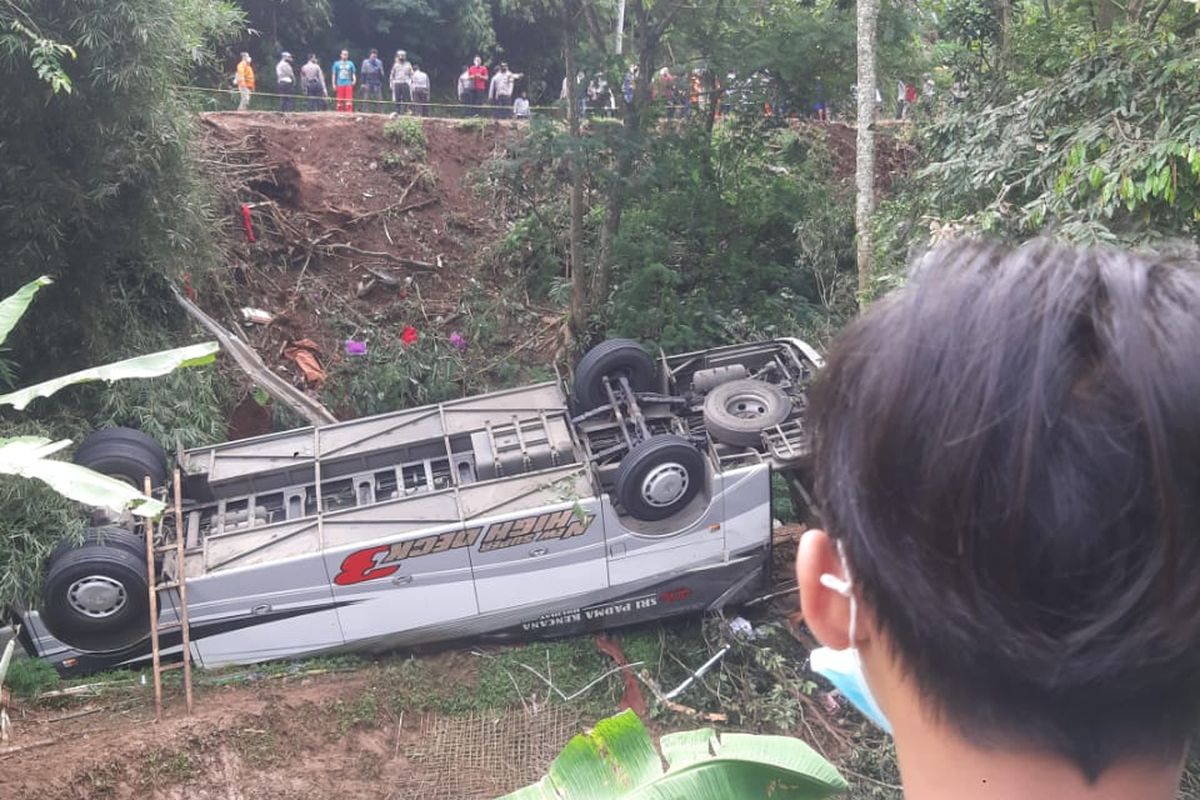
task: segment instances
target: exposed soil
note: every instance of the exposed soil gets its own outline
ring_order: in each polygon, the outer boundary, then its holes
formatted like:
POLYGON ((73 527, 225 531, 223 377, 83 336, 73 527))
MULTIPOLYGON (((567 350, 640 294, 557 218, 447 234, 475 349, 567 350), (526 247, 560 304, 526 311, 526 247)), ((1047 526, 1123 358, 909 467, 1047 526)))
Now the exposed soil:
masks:
POLYGON ((407 324, 429 332, 453 328, 463 294, 478 271, 481 250, 496 239, 502 229, 487 201, 472 188, 472 175, 516 130, 512 124, 495 122, 480 128, 448 120, 423 120, 425 149, 386 135, 387 116, 371 114, 210 113, 203 116, 203 166, 216 189, 225 220, 223 249, 230 272, 212 285, 198 288, 200 305, 228 326, 239 326, 266 361, 319 395, 319 383, 308 380, 283 352, 289 343, 308 338, 317 344, 325 370, 343 357, 344 341, 367 329, 400 332, 407 324), (272 317, 268 325, 246 322, 240 309, 262 309, 272 317), (331 317, 342 321, 337 330, 327 322, 331 317), (254 241, 246 230, 246 212, 254 241))
MULTIPOLYGON (((913 146, 897 137, 907 128, 896 126, 883 126, 875 132, 875 187, 878 194, 887 193, 895 179, 910 172, 918 159, 918 152, 913 146)), ((855 174, 856 148, 856 127, 842 123, 819 123, 807 121, 799 123, 802 129, 822 134, 833 161, 833 174, 835 178, 852 182, 855 174)))
MULTIPOLYGON (((197 689, 194 715, 186 716, 183 696, 177 687, 167 692, 163 720, 155 723, 150 687, 135 685, 111 690, 101 697, 54 706, 54 700, 14 706, 14 746, 0 749, 0 797, 24 800, 192 800, 297 800, 421 798, 493 798, 537 779, 566 740, 584 724, 576 711, 559 706, 543 707, 536 716, 519 710, 448 716, 431 712, 395 710, 379 700, 391 675, 383 665, 374 666, 315 675, 263 675, 252 672, 235 685, 197 689)), ((431 669, 463 679, 462 666, 471 656, 451 653, 433 657, 431 669)))

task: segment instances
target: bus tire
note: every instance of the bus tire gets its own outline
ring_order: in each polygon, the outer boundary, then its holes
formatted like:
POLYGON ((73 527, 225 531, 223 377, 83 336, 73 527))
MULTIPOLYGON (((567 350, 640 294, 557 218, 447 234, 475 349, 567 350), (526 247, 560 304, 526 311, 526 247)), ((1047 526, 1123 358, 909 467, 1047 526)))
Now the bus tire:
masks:
POLYGON ((705 477, 704 457, 688 440, 673 434, 660 434, 649 438, 637 445, 620 463, 615 478, 616 497, 627 513, 638 520, 653 521, 664 519, 682 510, 699 492, 705 477))
POLYGON ((165 485, 167 477, 167 454, 154 438, 136 429, 121 427, 115 427, 95 431, 84 440, 75 453, 74 463, 118 479, 142 490, 147 475, 151 478, 152 486, 159 487, 165 485))
POLYGON ((109 538, 103 543, 91 539, 80 546, 59 550, 50 558, 43 587, 40 616, 49 631, 59 640, 76 649, 94 652, 120 651, 145 639, 149 632, 149 607, 147 567, 144 552, 140 557, 131 552, 130 542, 119 542, 109 538))
POLYGON ((579 412, 588 411, 608 403, 608 396, 604 388, 603 378, 607 375, 612 380, 624 375, 634 392, 653 391, 657 375, 657 367, 651 355, 638 343, 629 339, 614 338, 606 340, 592 348, 581 358, 575 369, 574 392, 579 412))

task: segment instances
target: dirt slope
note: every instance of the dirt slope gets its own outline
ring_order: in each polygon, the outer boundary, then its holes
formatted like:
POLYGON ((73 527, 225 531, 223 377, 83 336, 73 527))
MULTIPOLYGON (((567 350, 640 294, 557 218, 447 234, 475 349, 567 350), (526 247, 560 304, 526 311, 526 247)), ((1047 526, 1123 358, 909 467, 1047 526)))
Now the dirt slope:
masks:
MULTIPOLYGON (((296 365, 282 354, 289 342, 307 338, 318 344, 320 361, 326 369, 342 357, 345 337, 367 329, 398 331, 410 323, 434 334, 444 324, 451 325, 463 294, 478 269, 481 251, 503 230, 489 206, 471 185, 474 172, 518 129, 509 124, 423 120, 425 147, 386 131, 389 119, 383 115, 236 113, 203 114, 202 166, 215 189, 224 224, 222 248, 228 271, 211 284, 194 287, 201 305, 225 324, 239 326, 264 359, 301 385, 305 382, 296 365), (243 306, 264 309, 274 318, 270 325, 246 325, 239 312, 243 306)), ((250 435, 256 430, 235 430, 235 435, 250 435)), ((319 395, 319 387, 308 382, 308 389, 319 395)))

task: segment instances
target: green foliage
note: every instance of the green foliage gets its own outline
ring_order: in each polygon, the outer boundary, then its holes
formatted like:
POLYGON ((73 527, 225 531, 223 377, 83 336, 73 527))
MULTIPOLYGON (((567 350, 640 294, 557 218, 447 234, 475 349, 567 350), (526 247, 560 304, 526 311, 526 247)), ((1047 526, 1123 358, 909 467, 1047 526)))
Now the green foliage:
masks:
POLYGON ((399 332, 389 332, 367 337, 368 351, 365 356, 344 359, 333 369, 325 391, 327 403, 347 417, 365 416, 442 401, 463 396, 474 389, 473 379, 458 351, 444 340, 424 334, 415 344, 406 346, 399 339, 399 332))
POLYGON ((18 697, 32 699, 40 693, 51 689, 59 683, 60 679, 54 668, 48 662, 38 659, 17 658, 10 664, 9 669, 3 685, 11 690, 18 697))
POLYGON ((119 342, 125 322, 149 312, 148 297, 162 298, 164 286, 152 276, 185 266, 201 270, 211 257, 210 234, 186 153, 193 123, 177 88, 206 57, 207 47, 235 31, 241 15, 229 3, 204 0, 47 0, 0 3, 0 100, 6 112, 0 122, 0 183, 10 199, 0 214, 0 295, 51 269, 59 279, 55 300, 20 336, 15 350, 38 355, 25 362, 31 378, 103 359, 119 342), (46 78, 42 50, 25 35, 12 33, 14 20, 44 39, 73 49, 75 58, 62 58, 59 90, 46 78), (100 338, 100 330, 113 330, 116 338, 100 338))
POLYGON ((395 151, 387 151, 380 159, 380 163, 385 169, 392 170, 397 170, 409 163, 409 159, 402 153, 395 151))
POLYGON ((481 134, 492 127, 493 122, 481 117, 472 117, 456 122, 454 126, 456 130, 472 133, 481 134))
POLYGON ((383 128, 383 133, 388 139, 405 147, 419 157, 423 157, 427 148, 427 141, 422 121, 415 117, 402 116, 387 122, 383 128))
POLYGON ((660 137, 650 147, 648 177, 628 206, 617 243, 610 333, 653 342, 672 352, 726 342, 814 332, 833 314, 839 317, 846 306, 837 296, 837 285, 847 285, 853 266, 852 215, 846 191, 832 184, 827 173, 828 154, 818 143, 757 124, 736 124, 720 130, 711 142, 697 129, 686 130, 678 137, 660 137))
POLYGON ((84 523, 78 507, 41 482, 0 475, 0 605, 11 604, 27 608, 34 604, 42 579, 42 563, 61 538, 81 540, 84 523))
MULTIPOLYGON (((54 94, 61 92, 71 93, 72 87, 71 79, 63 65, 64 60, 76 58, 76 51, 71 46, 46 38, 14 15, 7 20, 8 31, 0 31, 0 46, 14 53, 26 52, 37 78, 48 85, 54 94)), ((25 15, 21 14, 24 19, 29 20, 25 15)), ((0 14, 0 22, 4 21, 0 14)))
POLYGON ((1200 39, 1130 33, 1115 36, 1078 57, 1060 77, 1005 103, 951 114, 929 131, 927 146, 933 161, 918 177, 929 214, 944 226, 978 230, 1019 240, 1047 233, 1074 242, 1105 242, 1146 246, 1170 237, 1195 238, 1200 229, 1200 101, 1194 90, 1200 69, 1196 54, 1200 39))

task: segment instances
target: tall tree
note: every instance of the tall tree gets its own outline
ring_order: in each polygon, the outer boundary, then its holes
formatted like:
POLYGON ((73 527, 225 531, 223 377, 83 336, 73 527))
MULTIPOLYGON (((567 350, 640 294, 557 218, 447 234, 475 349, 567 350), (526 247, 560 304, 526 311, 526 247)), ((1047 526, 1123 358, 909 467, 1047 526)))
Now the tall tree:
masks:
POLYGON ((875 208, 874 182, 875 166, 874 130, 876 110, 876 70, 875 49, 878 0, 857 0, 857 120, 855 180, 856 188, 855 220, 857 247, 858 292, 861 298, 868 289, 873 269, 872 219, 875 208))
POLYGON ((685 6, 680 2, 659 2, 651 4, 641 0, 631 0, 630 7, 633 24, 631 35, 639 76, 633 83, 633 102, 627 102, 621 89, 626 68, 619 53, 611 52, 607 33, 610 27, 603 23, 594 5, 584 5, 585 15, 596 48, 615 69, 610 71, 610 80, 617 102, 622 124, 614 142, 615 152, 615 171, 607 186, 604 219, 592 282, 592 297, 597 304, 607 303, 613 255, 613 244, 619 231, 629 186, 639 157, 645 146, 644 134, 654 115, 651 105, 651 87, 663 40, 676 16, 685 6))
POLYGON ((584 338, 587 321, 588 276, 583 257, 584 176, 581 161, 581 126, 578 95, 582 88, 576 78, 578 71, 578 36, 579 0, 563 0, 560 7, 560 17, 563 34, 563 49, 566 75, 565 79, 569 144, 568 165, 570 178, 569 221, 569 268, 571 280, 570 329, 576 341, 584 338))

